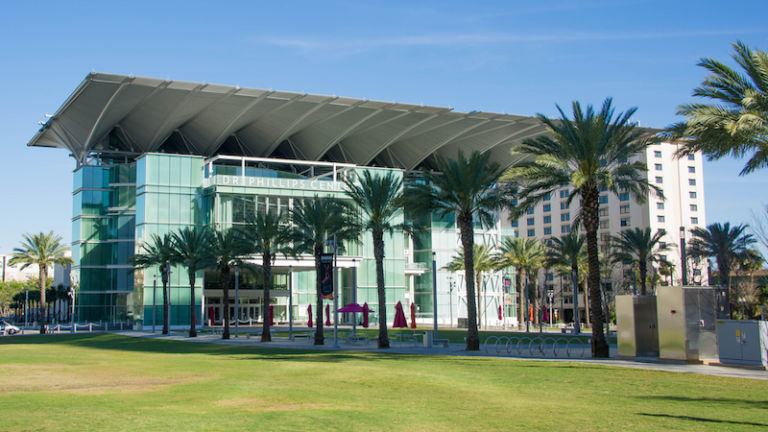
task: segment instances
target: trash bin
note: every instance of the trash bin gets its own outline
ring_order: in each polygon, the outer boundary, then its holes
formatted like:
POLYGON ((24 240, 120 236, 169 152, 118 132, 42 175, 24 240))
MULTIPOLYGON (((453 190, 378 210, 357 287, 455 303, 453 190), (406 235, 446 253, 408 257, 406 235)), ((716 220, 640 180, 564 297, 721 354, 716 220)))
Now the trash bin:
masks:
POLYGON ((425 348, 431 348, 432 346, 432 336, 433 336, 431 332, 425 332, 423 338, 423 344, 425 348))

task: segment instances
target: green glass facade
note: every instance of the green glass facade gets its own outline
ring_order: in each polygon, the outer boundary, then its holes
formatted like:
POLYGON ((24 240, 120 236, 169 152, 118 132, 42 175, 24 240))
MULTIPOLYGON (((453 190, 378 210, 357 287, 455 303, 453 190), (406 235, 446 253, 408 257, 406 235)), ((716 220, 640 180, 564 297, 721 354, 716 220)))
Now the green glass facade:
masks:
MULTIPOLYGON (((80 279, 79 320, 121 322, 150 326, 162 324, 162 281, 157 267, 133 272, 128 260, 151 236, 174 232, 183 227, 205 225, 219 230, 244 224, 250 215, 265 212, 287 213, 298 200, 318 196, 346 199, 339 177, 368 170, 378 173, 393 172, 402 177, 403 171, 368 167, 323 168, 326 173, 316 172, 314 167, 300 173, 268 168, 254 161, 206 160, 202 157, 176 154, 146 153, 132 161, 102 161, 98 164, 79 167, 74 173, 73 212, 73 254, 80 279)), ((459 245, 455 219, 408 215, 418 228, 412 239, 400 232, 385 235, 384 271, 388 320, 393 320, 395 304, 400 300, 407 308, 412 301, 417 305, 417 318, 430 322, 433 315, 433 290, 432 257, 436 252, 439 322, 454 323, 466 316, 463 278, 442 268, 456 252, 459 245)), ((169 284, 171 326, 189 326, 189 304, 194 303, 199 323, 220 323, 223 309, 219 275, 213 270, 199 271, 193 295, 185 268, 177 265, 171 269, 169 284)), ((359 242, 346 243, 339 255, 339 304, 367 302, 375 310, 378 305, 375 266, 371 233, 364 233, 359 242)), ((307 306, 315 303, 315 276, 312 257, 279 257, 273 272, 273 302, 275 319, 282 323, 287 319, 289 277, 293 291, 293 318, 299 323, 307 320, 307 306)), ((243 269, 238 276, 241 320, 263 320, 260 276, 243 269)), ((506 317, 515 317, 514 294, 503 293, 501 272, 485 278, 482 287, 485 315, 495 317, 498 306, 503 303, 506 317)), ((500 227, 484 231, 478 228, 476 242, 493 243, 501 239, 500 227)), ((234 275, 232 271, 229 313, 235 317, 234 275)), ((402 213, 392 223, 399 224, 406 220, 402 213)))

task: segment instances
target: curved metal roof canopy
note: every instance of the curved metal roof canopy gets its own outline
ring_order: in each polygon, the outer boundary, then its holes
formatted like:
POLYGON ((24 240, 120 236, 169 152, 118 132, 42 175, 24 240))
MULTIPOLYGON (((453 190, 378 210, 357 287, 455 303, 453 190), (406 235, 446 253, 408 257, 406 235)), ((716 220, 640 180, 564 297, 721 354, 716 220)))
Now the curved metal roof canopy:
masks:
POLYGON ((522 140, 546 132, 539 121, 532 117, 481 112, 462 113, 446 108, 266 90, 98 73, 88 75, 75 91, 29 142, 29 146, 67 148, 77 160, 83 162, 93 153, 136 155, 148 152, 168 151, 172 142, 173 151, 210 157, 219 154, 306 159, 384 166, 411 170, 421 166, 433 154, 454 157, 459 149, 469 152, 476 150, 492 152, 492 158, 506 167, 513 162, 509 148, 522 140))

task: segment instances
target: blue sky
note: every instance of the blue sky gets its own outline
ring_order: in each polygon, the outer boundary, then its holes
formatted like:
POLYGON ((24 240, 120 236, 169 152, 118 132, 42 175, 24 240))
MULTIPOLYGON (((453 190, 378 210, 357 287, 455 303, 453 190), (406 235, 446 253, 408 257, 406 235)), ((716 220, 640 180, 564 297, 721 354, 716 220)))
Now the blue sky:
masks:
MULTIPOLYGON (((555 104, 567 105, 574 100, 598 105, 609 95, 620 110, 638 106, 636 118, 643 126, 662 127, 677 121, 676 106, 692 101, 691 90, 701 82, 705 72, 695 64, 702 56, 730 60, 731 43, 738 39, 761 49, 768 49, 768 1, 591 1, 564 2, 531 1, 468 2, 197 2, 189 1, 167 2, 3 2, 0 8, 0 143, 4 152, 0 162, 3 210, 0 214, 0 253, 17 246, 22 233, 53 230, 70 241, 72 161, 63 150, 26 148, 45 113, 53 113, 89 72, 94 71, 335 95, 453 107, 460 111, 478 110, 529 115, 555 113, 555 104)), ((743 161, 725 160, 704 164, 707 221, 751 222, 750 212, 768 204, 768 170, 738 178, 743 161)))

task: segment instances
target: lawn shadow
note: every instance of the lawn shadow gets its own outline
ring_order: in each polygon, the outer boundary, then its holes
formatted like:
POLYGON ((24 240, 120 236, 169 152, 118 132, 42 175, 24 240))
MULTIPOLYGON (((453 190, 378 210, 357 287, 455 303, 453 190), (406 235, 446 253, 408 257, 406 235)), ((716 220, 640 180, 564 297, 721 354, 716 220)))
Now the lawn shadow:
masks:
POLYGON ((654 413, 636 413, 642 416, 665 418, 670 418, 694 421, 710 423, 730 424, 768 427, 768 423, 761 423, 744 421, 732 420, 711 419, 707 418, 679 415, 662 414, 654 413))

